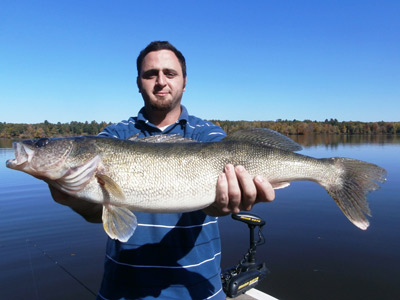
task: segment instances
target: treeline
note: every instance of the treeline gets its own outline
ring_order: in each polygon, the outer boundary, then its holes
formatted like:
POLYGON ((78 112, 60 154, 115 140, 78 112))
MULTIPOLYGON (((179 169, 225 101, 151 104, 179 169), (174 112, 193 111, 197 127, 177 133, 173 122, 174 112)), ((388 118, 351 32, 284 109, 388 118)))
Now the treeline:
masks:
POLYGON ((42 123, 32 124, 26 124, 10 123, 0 122, 0 138, 16 138, 27 139, 45 137, 68 136, 95 135, 99 133, 102 129, 111 124, 105 122, 97 123, 96 121, 88 122, 79 122, 73 121, 69 123, 51 123, 46 120, 42 123))
POLYGON ((279 119, 275 121, 224 121, 214 120, 213 122, 221 126, 227 134, 228 134, 241 129, 252 128, 269 128, 279 132, 285 135, 296 135, 319 134, 331 134, 358 135, 381 134, 400 134, 400 122, 364 122, 350 121, 340 122, 336 119, 327 119, 323 122, 307 120, 302 121, 294 120, 292 121, 279 119))
MULTIPOLYGON (((354 122, 352 121, 340 122, 336 119, 327 119, 323 122, 307 120, 302 121, 294 120, 292 121, 279 119, 275 121, 232 121, 210 120, 214 123, 221 126, 225 131, 228 134, 241 129, 254 128, 269 128, 286 135, 300 135, 323 134, 346 135, 364 135, 389 134, 393 135, 400 134, 400 122, 354 122)), ((96 121, 88 122, 78 122, 74 121, 69 123, 51 123, 46 120, 42 123, 32 124, 21 124, 0 122, 0 138, 24 138, 28 139, 33 138, 61 136, 95 135, 111 123, 102 122, 98 123, 96 121)))

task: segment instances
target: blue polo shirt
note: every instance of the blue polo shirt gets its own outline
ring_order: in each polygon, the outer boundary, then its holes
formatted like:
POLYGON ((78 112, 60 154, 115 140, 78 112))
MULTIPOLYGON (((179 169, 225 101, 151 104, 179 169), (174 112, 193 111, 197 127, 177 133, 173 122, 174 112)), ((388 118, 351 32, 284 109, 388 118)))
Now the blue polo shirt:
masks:
MULTIPOLYGON (((116 240, 108 239, 106 253, 104 273, 100 290, 97 299, 205 299, 221 300, 226 297, 222 289, 220 275, 221 246, 217 218, 211 217, 200 211, 185 213, 174 213, 162 214, 135 212, 138 222, 138 226, 134 234, 127 242, 123 243, 116 240)), ((178 134, 185 137, 204 142, 218 141, 226 136, 220 127, 188 114, 186 109, 183 105, 180 119, 162 131, 147 120, 143 107, 139 112, 138 116, 107 127, 98 135, 126 139, 138 133, 140 137, 162 134, 178 134)))

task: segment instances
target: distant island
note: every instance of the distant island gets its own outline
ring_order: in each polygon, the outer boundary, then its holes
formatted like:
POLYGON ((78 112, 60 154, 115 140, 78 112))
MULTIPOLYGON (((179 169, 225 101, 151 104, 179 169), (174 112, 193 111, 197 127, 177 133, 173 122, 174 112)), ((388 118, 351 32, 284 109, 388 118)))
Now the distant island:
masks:
MULTIPOLYGON (((336 119, 326 119, 324 122, 307 120, 302 121, 294 120, 283 120, 279 119, 275 121, 235 121, 209 120, 222 127, 227 134, 231 133, 238 130, 250 128, 269 128, 277 131, 285 135, 299 135, 320 134, 343 135, 375 135, 379 134, 392 135, 400 134, 400 122, 369 122, 347 121, 340 122, 336 119)), ((93 122, 81 122, 73 121, 69 123, 51 123, 46 120, 42 123, 32 124, 10 123, 0 122, 0 138, 17 138, 25 139, 45 137, 67 136, 96 135, 103 129, 112 123, 91 121, 93 122)))

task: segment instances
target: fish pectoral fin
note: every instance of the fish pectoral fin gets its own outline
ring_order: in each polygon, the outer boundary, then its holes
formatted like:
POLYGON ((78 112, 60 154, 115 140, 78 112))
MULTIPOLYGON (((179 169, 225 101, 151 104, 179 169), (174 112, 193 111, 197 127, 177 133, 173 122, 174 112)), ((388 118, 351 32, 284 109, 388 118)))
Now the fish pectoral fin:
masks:
POLYGON ((290 182, 274 182, 276 183, 271 183, 271 184, 274 190, 275 189, 280 189, 285 188, 289 186, 290 186, 290 182))
POLYGON ((113 179, 106 175, 97 173, 96 176, 100 185, 109 193, 111 194, 119 200, 123 201, 125 200, 125 196, 121 188, 113 179))
POLYGON ((114 205, 107 204, 103 206, 103 216, 102 214, 103 227, 105 231, 111 239, 116 239, 122 242, 126 242, 133 234, 136 229, 137 225, 137 219, 133 212, 127 208, 114 206, 114 205))

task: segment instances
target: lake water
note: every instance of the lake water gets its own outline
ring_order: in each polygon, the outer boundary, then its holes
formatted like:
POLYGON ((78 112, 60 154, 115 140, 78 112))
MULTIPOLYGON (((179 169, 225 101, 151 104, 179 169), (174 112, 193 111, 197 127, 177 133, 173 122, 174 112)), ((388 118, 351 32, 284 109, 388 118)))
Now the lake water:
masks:
MULTIPOLYGON (((290 187, 276 191, 276 199, 273 203, 257 205, 253 211, 266 221, 263 231, 267 243, 258 247, 256 258, 258 262, 265 262, 271 272, 266 279, 259 284, 257 288, 280 299, 400 299, 400 145, 398 139, 374 136, 369 138, 357 137, 316 137, 311 138, 297 137, 297 141, 306 146, 300 153, 317 157, 345 156, 368 161, 384 167, 388 172, 388 179, 381 189, 368 195, 373 216, 370 220, 371 225, 367 231, 359 230, 346 219, 329 195, 317 184, 309 182, 294 182, 290 187)), ((13 150, 0 147, 0 299, 94 299, 102 276, 106 237, 101 225, 88 223, 68 208, 55 203, 50 195, 46 184, 24 173, 5 168, 5 160, 14 157, 13 150)), ((246 225, 228 217, 220 218, 223 251, 222 260, 223 268, 236 265, 248 249, 249 232, 246 225)), ((2 140, 0 146, 10 147, 10 141, 2 140)))

